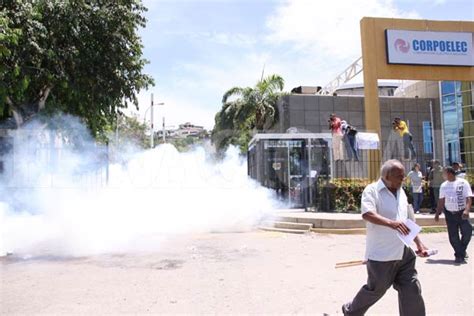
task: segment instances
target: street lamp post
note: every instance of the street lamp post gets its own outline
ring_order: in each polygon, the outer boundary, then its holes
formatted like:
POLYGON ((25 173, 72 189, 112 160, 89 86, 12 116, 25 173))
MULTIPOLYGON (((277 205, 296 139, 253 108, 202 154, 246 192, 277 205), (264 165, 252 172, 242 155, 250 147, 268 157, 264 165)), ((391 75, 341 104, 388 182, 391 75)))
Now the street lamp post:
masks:
POLYGON ((163 137, 163 143, 166 143, 166 139, 165 132, 166 134, 165 123, 165 118, 163 115, 163 121, 162 126, 163 134, 162 139, 163 137))
POLYGON ((151 125, 151 129, 150 144, 151 148, 154 148, 154 130, 153 113, 153 93, 151 93, 151 102, 150 109, 151 125))
MULTIPOLYGON (((150 141, 150 147, 153 148, 154 148, 154 114, 153 110, 154 106, 153 93, 151 95, 151 104, 149 108, 145 111, 145 117, 146 119, 146 114, 149 109, 150 111, 150 126, 151 130, 150 141)), ((161 102, 159 103, 155 104, 157 105, 163 105, 166 103, 161 102)))

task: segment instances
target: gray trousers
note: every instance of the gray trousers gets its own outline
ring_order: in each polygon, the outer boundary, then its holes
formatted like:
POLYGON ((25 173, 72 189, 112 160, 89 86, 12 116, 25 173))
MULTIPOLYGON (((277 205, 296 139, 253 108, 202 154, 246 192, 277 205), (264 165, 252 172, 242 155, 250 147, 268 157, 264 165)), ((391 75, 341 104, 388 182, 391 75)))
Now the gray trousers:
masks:
POLYGON ((417 277, 417 273, 415 266, 416 256, 411 248, 405 247, 402 260, 382 262, 369 260, 367 264, 368 279, 367 284, 361 288, 351 303, 343 305, 344 315, 364 315, 370 307, 378 301, 392 285, 398 291, 399 311, 400 315, 405 316, 421 316, 425 315, 425 307, 421 292, 421 287, 417 277))
POLYGON ((405 159, 409 159, 409 151, 411 151, 412 157, 411 155, 411 159, 416 159, 416 151, 415 151, 412 139, 412 135, 408 133, 406 133, 402 136, 404 148, 404 157, 405 159))

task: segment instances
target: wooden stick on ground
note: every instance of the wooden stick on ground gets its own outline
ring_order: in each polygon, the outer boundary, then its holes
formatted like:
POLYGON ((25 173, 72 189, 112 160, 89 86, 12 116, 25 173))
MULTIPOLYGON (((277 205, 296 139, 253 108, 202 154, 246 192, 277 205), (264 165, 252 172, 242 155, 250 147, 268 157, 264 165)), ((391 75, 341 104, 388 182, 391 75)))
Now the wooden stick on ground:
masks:
POLYGON ((366 263, 366 261, 364 260, 357 260, 355 261, 351 261, 336 263, 335 269, 340 268, 355 266, 360 265, 362 265, 366 263))

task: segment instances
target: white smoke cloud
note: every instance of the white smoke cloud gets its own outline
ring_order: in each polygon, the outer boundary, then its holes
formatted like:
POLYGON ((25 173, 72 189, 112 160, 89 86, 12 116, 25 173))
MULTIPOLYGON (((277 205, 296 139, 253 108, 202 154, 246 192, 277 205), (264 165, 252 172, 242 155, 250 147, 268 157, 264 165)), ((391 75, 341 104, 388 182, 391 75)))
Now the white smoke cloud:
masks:
POLYGON ((0 182, 0 253, 12 252, 18 255, 55 255, 78 256, 112 252, 153 250, 159 248, 161 240, 168 235, 186 233, 240 231, 253 228, 267 211, 275 206, 272 192, 262 187, 247 177, 246 164, 235 148, 229 149, 223 161, 213 161, 202 147, 187 153, 179 153, 171 144, 162 145, 152 150, 134 152, 125 163, 111 164, 109 170, 109 185, 105 184, 105 168, 102 161, 104 149, 91 142, 83 128, 74 129, 75 142, 83 141, 80 151, 71 144, 70 136, 62 137, 63 141, 56 141, 56 147, 53 151, 47 142, 39 141, 40 134, 48 140, 61 138, 57 132, 51 132, 36 126, 28 131, 22 129, 15 134, 14 172, 0 182))

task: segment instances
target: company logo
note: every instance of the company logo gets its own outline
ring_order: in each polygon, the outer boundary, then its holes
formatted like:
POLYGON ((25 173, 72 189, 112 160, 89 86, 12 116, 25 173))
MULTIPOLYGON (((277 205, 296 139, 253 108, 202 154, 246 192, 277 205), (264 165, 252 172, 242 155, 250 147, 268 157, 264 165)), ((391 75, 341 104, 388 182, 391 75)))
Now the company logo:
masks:
POLYGON ((394 43, 394 44, 396 51, 404 53, 408 53, 408 52, 410 49, 410 44, 404 40, 399 38, 394 43))
POLYGON ((454 54, 452 53, 459 54, 464 54, 468 53, 468 45, 467 41, 443 40, 419 39, 414 39, 412 42, 413 51, 418 52, 431 52, 444 54, 445 53, 454 54))

